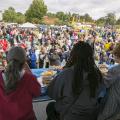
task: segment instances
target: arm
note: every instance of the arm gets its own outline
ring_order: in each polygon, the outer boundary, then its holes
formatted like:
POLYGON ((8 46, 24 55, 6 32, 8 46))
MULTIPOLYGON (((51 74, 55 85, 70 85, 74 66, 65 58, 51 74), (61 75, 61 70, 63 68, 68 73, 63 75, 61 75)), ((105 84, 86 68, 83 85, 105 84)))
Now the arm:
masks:
POLYGON ((64 86, 64 79, 62 73, 59 74, 59 75, 54 78, 54 79, 48 87, 48 96, 49 96, 55 100, 56 100, 62 97, 63 90, 64 86))
POLYGON ((41 86, 38 82, 35 76, 31 75, 30 74, 29 86, 29 90, 32 95, 32 97, 36 97, 40 96, 41 92, 41 86))
POLYGON ((103 78, 104 80, 104 82, 107 88, 108 88, 116 81, 117 77, 117 75, 115 73, 113 68, 109 70, 106 76, 105 74, 103 78))

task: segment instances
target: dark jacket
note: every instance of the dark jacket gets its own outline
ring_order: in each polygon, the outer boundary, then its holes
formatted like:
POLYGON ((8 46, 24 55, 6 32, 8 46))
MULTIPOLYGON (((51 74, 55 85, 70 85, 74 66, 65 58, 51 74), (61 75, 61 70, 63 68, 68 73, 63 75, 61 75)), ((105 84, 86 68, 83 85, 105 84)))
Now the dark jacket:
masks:
POLYGON ((64 120, 95 120, 97 112, 97 98, 90 98, 90 93, 89 84, 88 80, 86 80, 87 73, 84 74, 84 88, 81 93, 77 98, 73 96, 72 89, 72 81, 74 77, 74 67, 71 67, 66 69, 57 76, 49 86, 48 89, 48 95, 55 100, 56 100, 55 107, 57 112, 59 112, 62 119, 60 120, 63 120, 62 116, 63 117, 64 115, 64 120), (73 105, 71 107, 72 102, 76 99, 77 99, 73 105), (67 110, 68 112, 65 115, 65 113, 67 110), (70 108, 68 107, 71 106, 70 108))

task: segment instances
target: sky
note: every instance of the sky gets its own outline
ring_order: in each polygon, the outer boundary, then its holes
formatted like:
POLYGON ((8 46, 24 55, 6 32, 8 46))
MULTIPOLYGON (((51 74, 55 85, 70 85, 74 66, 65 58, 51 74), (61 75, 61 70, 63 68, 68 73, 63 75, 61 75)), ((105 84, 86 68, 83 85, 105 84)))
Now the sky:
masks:
MULTIPOLYGON (((108 13, 110 12, 114 12, 116 15, 118 19, 120 16, 120 0, 44 0, 45 4, 47 5, 49 13, 50 12, 55 12, 53 13, 60 11, 76 13, 80 13, 78 14, 83 15, 86 13, 90 14, 94 19, 97 19, 104 16, 108 13)), ((4 11, 6 9, 10 6, 14 7, 16 10, 16 11, 24 13, 28 8, 29 6, 32 2, 32 0, 0 0, 0 10, 4 11)))

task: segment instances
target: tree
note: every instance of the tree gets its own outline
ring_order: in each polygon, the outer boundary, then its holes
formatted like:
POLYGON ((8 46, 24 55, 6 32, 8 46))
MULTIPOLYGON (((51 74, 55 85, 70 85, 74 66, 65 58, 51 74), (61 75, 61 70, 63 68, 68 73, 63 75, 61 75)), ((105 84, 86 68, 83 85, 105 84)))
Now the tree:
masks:
POLYGON ((38 24, 43 20, 39 20, 38 18, 32 18, 32 23, 38 24))
POLYGON ((79 20, 79 14, 74 13, 73 12, 72 17, 74 21, 74 22, 78 22, 79 20))
POLYGON ((85 22, 85 20, 84 16, 79 16, 79 22, 85 22))
POLYGON ((105 17, 102 17, 100 18, 96 21, 96 24, 99 26, 104 26, 106 24, 106 20, 105 17))
POLYGON ((25 16, 26 14, 26 17, 27 21, 32 22, 32 19, 37 19, 41 20, 44 15, 46 15, 47 11, 47 7, 44 2, 43 0, 33 0, 33 1, 28 10, 27 9, 25 16))
POLYGON ((87 13, 84 15, 84 18, 85 22, 93 22, 93 20, 91 16, 87 13))
POLYGON ((113 13, 108 13, 106 17, 106 25, 115 25, 116 21, 116 15, 113 13))
POLYGON ((116 25, 120 25, 120 18, 116 21, 116 25))
POLYGON ((15 9, 13 7, 9 7, 7 11, 6 9, 3 14, 3 20, 6 22, 15 22, 20 24, 25 22, 25 18, 24 14, 23 14, 19 12, 16 13, 15 9))
POLYGON ((48 17, 55 18, 56 16, 56 14, 49 12, 47 14, 48 17))
POLYGON ((13 7, 9 7, 7 11, 6 9, 3 14, 3 20, 6 22, 16 22, 16 13, 14 8, 13 7))
POLYGON ((56 17, 63 21, 65 20, 65 16, 64 12, 57 12, 56 15, 56 17))
POLYGON ((17 13, 16 14, 16 22, 20 24, 25 22, 25 15, 19 12, 17 13))

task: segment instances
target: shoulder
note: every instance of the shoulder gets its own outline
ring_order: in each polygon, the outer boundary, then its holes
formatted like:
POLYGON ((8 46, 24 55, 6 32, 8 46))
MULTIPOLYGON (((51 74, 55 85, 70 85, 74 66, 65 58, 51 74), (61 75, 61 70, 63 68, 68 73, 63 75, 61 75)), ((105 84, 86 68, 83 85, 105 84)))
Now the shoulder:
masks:
POLYGON ((72 77, 74 72, 74 67, 69 67, 71 68, 66 68, 61 72, 58 74, 58 76, 63 78, 72 77))
POLYGON ((115 73, 119 73, 120 71, 120 65, 115 65, 115 66, 109 69, 109 72, 115 73))
POLYGON ((29 72, 25 72, 24 77, 27 81, 28 79, 31 80, 35 80, 36 78, 36 76, 29 72))
POLYGON ((74 66, 68 68, 65 68, 63 71, 63 73, 67 73, 75 71, 74 70, 74 66))

